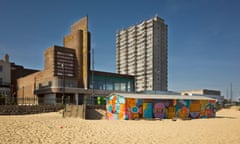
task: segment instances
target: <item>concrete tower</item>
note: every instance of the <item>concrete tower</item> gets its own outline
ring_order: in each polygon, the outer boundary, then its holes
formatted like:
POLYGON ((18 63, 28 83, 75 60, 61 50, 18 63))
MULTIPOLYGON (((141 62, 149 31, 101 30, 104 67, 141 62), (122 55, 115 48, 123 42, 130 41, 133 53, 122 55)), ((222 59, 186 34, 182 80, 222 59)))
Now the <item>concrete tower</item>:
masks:
POLYGON ((123 74, 134 75, 135 77, 135 85, 136 91, 155 90, 167 91, 168 81, 168 70, 167 41, 168 43, 167 34, 168 28, 163 19, 157 17, 144 21, 137 25, 130 26, 129 28, 121 30, 116 34, 116 69, 117 73, 123 74))

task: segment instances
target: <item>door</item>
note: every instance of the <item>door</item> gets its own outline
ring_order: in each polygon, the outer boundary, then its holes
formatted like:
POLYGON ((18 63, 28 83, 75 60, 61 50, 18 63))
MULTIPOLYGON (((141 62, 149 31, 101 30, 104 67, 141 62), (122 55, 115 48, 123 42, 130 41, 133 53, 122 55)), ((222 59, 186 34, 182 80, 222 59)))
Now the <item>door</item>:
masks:
POLYGON ((153 114, 152 109, 152 103, 143 103, 143 118, 152 118, 152 112, 153 114))

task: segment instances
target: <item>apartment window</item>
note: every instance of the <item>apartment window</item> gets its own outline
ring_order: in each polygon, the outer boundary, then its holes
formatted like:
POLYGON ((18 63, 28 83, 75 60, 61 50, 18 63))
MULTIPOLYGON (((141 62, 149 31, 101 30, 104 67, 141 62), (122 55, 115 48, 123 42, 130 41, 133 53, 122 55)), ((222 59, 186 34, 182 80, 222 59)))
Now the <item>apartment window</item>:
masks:
POLYGON ((3 70, 3 66, 1 64, 0 66, 0 72, 4 71, 3 70))
POLYGON ((0 76, 0 84, 2 84, 2 78, 0 76))

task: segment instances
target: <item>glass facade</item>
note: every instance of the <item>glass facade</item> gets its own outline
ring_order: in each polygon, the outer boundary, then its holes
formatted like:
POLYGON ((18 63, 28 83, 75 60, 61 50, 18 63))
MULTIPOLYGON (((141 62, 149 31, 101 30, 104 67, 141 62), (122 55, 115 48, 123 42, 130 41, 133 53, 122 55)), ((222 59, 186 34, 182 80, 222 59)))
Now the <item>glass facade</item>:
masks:
POLYGON ((93 77, 92 76, 92 72, 89 76, 89 88, 92 89, 93 87, 92 82, 94 85, 94 89, 103 90, 117 91, 126 92, 134 92, 134 79, 133 77, 129 77, 117 76, 106 74, 105 75, 103 74, 99 75, 98 73, 94 73, 93 77), (93 82, 92 79, 92 77, 93 78, 93 82))

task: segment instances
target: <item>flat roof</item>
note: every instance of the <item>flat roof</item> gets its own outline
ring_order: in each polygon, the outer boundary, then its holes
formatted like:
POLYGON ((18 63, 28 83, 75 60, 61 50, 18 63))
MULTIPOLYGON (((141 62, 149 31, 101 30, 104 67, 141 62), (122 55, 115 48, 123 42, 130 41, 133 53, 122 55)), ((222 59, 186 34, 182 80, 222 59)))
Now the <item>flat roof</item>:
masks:
POLYGON ((114 95, 118 95, 128 98, 146 99, 154 99, 171 100, 177 99, 182 100, 217 100, 215 99, 204 96, 192 96, 180 95, 176 95, 160 94, 146 94, 142 93, 144 94, 126 93, 112 93, 108 96, 114 95))
POLYGON ((116 77, 125 78, 129 78, 134 79, 134 76, 125 74, 121 74, 109 72, 98 71, 94 70, 90 70, 90 74, 92 74, 93 71, 94 73, 94 75, 101 76, 105 76, 116 77))

